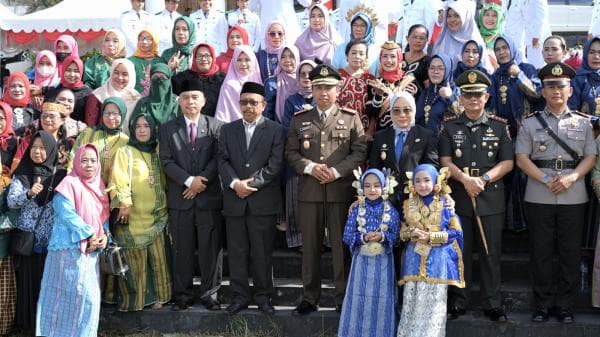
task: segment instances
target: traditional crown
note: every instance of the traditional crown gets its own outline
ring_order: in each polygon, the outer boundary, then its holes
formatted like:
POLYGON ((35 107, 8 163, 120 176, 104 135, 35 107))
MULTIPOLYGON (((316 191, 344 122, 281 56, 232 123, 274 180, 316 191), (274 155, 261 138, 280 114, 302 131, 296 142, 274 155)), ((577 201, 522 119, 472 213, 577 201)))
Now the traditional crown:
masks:
POLYGON ((361 12, 365 13, 371 20, 372 22, 372 26, 374 27, 378 25, 379 23, 377 16, 374 11, 374 9, 363 4, 361 4, 351 9, 347 12, 346 19, 347 22, 351 22, 352 19, 356 13, 361 12))

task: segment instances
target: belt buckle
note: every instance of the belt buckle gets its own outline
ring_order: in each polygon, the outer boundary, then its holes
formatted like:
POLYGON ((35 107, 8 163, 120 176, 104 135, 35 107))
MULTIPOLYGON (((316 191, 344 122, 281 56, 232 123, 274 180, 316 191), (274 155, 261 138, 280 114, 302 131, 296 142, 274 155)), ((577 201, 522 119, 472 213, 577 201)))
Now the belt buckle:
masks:
POLYGON ((471 177, 479 177, 479 175, 480 169, 474 168, 476 169, 471 169, 471 177))
POLYGON ((564 169, 564 165, 563 161, 561 157, 560 157, 556 159, 554 165, 554 170, 557 171, 562 171, 564 169))

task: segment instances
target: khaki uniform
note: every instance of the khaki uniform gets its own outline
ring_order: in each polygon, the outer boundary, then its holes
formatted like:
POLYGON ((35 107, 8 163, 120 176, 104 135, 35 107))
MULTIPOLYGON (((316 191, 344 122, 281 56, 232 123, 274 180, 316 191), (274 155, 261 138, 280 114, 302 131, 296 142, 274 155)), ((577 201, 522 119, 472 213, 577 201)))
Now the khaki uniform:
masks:
POLYGON ((354 179, 352 171, 366 162, 367 148, 364 131, 358 115, 355 111, 340 108, 335 106, 325 121, 321 122, 317 108, 298 112, 293 118, 289 129, 285 153, 286 159, 299 175, 298 194, 297 221, 303 234, 303 266, 302 271, 304 290, 304 299, 315 306, 319 303, 321 286, 320 267, 320 259, 323 240, 327 228, 332 248, 334 275, 336 290, 336 304, 342 304, 346 283, 346 264, 345 251, 342 241, 343 230, 349 206, 356 194, 351 185, 354 179), (310 163, 323 163, 339 172, 340 178, 328 184, 322 184, 315 178, 304 171, 310 163))

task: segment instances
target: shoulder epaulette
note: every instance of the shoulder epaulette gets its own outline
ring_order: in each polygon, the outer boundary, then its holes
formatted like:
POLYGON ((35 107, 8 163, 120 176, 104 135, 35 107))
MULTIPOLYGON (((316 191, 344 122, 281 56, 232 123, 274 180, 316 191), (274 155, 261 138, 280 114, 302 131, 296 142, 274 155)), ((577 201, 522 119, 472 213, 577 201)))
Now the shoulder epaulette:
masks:
POLYGON ((524 117, 527 118, 533 117, 540 113, 540 111, 532 111, 534 112, 530 112, 527 116, 524 117))
POLYGON ((345 108, 347 107, 342 107, 341 110, 343 112, 354 115, 357 114, 357 111, 353 109, 345 108))
POLYGON ((500 122, 504 124, 508 124, 508 120, 504 118, 500 117, 496 115, 488 115, 488 119, 491 119, 500 122))
POLYGON ((458 118, 459 116, 460 115, 453 114, 449 114, 444 116, 444 122, 446 122, 454 120, 458 118))
POLYGON ((585 118, 588 119, 590 119, 591 115, 587 114, 584 113, 576 110, 571 110, 570 112, 585 118))
POLYGON ((157 15, 157 16, 162 14, 162 11, 158 12, 154 14, 157 15))
POLYGON ((311 110, 313 109, 311 108, 306 108, 306 109, 298 111, 299 112, 294 113, 294 117, 295 116, 302 114, 311 110))
POLYGON ((122 14, 126 14, 131 11, 129 10, 124 11, 122 14))

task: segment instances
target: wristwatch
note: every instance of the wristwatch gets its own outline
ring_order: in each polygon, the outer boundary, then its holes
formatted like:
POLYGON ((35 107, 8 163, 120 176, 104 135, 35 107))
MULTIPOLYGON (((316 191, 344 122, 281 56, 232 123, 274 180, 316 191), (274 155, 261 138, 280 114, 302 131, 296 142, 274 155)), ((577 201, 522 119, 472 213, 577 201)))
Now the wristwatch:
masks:
POLYGON ((546 176, 545 174, 542 180, 544 184, 547 184, 551 179, 551 177, 550 176, 546 174, 546 176))
POLYGON ((486 172, 485 174, 483 174, 482 178, 485 183, 488 184, 490 182, 491 178, 486 172))

